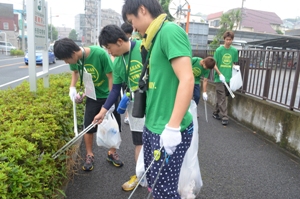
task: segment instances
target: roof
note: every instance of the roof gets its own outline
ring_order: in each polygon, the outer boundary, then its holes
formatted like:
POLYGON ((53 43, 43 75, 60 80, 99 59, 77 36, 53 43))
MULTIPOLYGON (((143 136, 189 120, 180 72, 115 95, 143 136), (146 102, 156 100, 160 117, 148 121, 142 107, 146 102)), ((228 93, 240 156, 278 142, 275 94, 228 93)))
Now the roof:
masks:
POLYGON ((282 20, 280 18, 277 14, 273 12, 269 12, 265 11, 255 10, 244 8, 243 11, 242 27, 249 27, 253 28, 253 31, 256 32, 272 33, 276 33, 276 29, 275 31, 272 27, 272 25, 279 25, 283 24, 282 20))
MULTIPOLYGON (((257 32, 268 33, 276 34, 276 30, 272 29, 272 25, 279 25, 283 24, 282 20, 280 18, 276 13, 272 12, 263 11, 250 9, 246 8, 243 8, 242 28, 243 27, 248 28, 252 28, 253 32, 257 32)), ((223 12, 219 12, 211 14, 207 15, 207 20, 211 20, 219 18, 223 15, 223 12)), ((242 9, 240 8, 233 8, 235 9, 231 9, 227 12, 234 10, 242 9)))
POLYGON ((221 12, 214 13, 207 15, 207 20, 213 20, 211 19, 221 18, 222 14, 223 16, 223 11, 219 11, 221 12))
POLYGON ((266 47, 266 46, 281 47, 284 49, 288 48, 295 49, 300 49, 300 37, 286 36, 281 36, 281 37, 274 39, 263 40, 250 42, 246 43, 249 45, 260 45, 266 47))

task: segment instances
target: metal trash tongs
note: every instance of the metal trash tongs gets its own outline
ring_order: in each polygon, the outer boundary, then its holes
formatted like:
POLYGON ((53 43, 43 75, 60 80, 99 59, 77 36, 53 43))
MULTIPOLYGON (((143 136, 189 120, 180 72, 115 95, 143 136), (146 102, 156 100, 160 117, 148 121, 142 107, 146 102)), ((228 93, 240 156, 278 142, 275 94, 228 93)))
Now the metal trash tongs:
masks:
POLYGON ((207 107, 206 100, 204 100, 204 106, 205 112, 206 122, 208 122, 207 115, 207 107))
POLYGON ((95 127, 96 123, 93 123, 91 124, 81 132, 77 135, 79 136, 77 136, 72 139, 66 144, 61 148, 54 154, 52 156, 53 159, 55 159, 64 152, 77 141, 85 134, 91 129, 94 127, 95 127))

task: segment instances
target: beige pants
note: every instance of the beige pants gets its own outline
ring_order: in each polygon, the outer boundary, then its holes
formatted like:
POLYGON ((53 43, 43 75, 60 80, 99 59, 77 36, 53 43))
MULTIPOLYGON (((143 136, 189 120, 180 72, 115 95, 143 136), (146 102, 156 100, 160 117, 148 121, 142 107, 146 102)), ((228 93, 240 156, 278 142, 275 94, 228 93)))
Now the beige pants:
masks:
POLYGON ((228 120, 227 109, 227 98, 225 98, 229 95, 228 91, 223 83, 216 83, 216 103, 214 113, 218 113, 223 120, 224 117, 228 120))

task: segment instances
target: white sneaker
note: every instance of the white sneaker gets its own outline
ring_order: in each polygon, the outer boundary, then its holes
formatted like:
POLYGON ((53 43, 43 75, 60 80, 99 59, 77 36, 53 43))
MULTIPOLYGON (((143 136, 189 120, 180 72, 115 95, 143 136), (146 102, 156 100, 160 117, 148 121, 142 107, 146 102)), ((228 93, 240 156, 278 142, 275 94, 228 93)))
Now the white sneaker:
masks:
POLYGON ((124 123, 126 124, 130 124, 129 123, 128 117, 125 117, 124 119, 124 123))

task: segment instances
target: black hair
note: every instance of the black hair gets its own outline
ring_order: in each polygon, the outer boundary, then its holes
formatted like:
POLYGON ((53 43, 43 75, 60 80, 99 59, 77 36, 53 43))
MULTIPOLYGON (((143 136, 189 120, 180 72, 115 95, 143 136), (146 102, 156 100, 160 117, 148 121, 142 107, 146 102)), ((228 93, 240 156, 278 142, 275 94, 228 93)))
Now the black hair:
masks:
POLYGON ((64 39, 57 40, 54 45, 54 52, 55 56, 59 59, 65 59, 72 58, 73 53, 79 51, 80 51, 80 49, 78 45, 71 39, 67 38, 62 38, 64 39))
POLYGON ((102 29, 98 38, 99 45, 102 46, 106 46, 110 43, 112 44, 116 44, 118 40, 118 39, 122 39, 124 41, 129 41, 129 40, 125 33, 121 28, 116 25, 108 25, 103 28, 102 29))
POLYGON ((140 6, 144 6, 149 12, 154 19, 164 12, 161 6, 158 1, 159 0, 125 0, 124 3, 122 10, 122 17, 125 22, 127 21, 127 14, 132 14, 137 17, 138 13, 138 10, 140 6))
POLYGON ((127 34, 132 34, 133 30, 133 28, 131 24, 125 22, 125 24, 124 22, 121 26, 121 29, 127 34))

